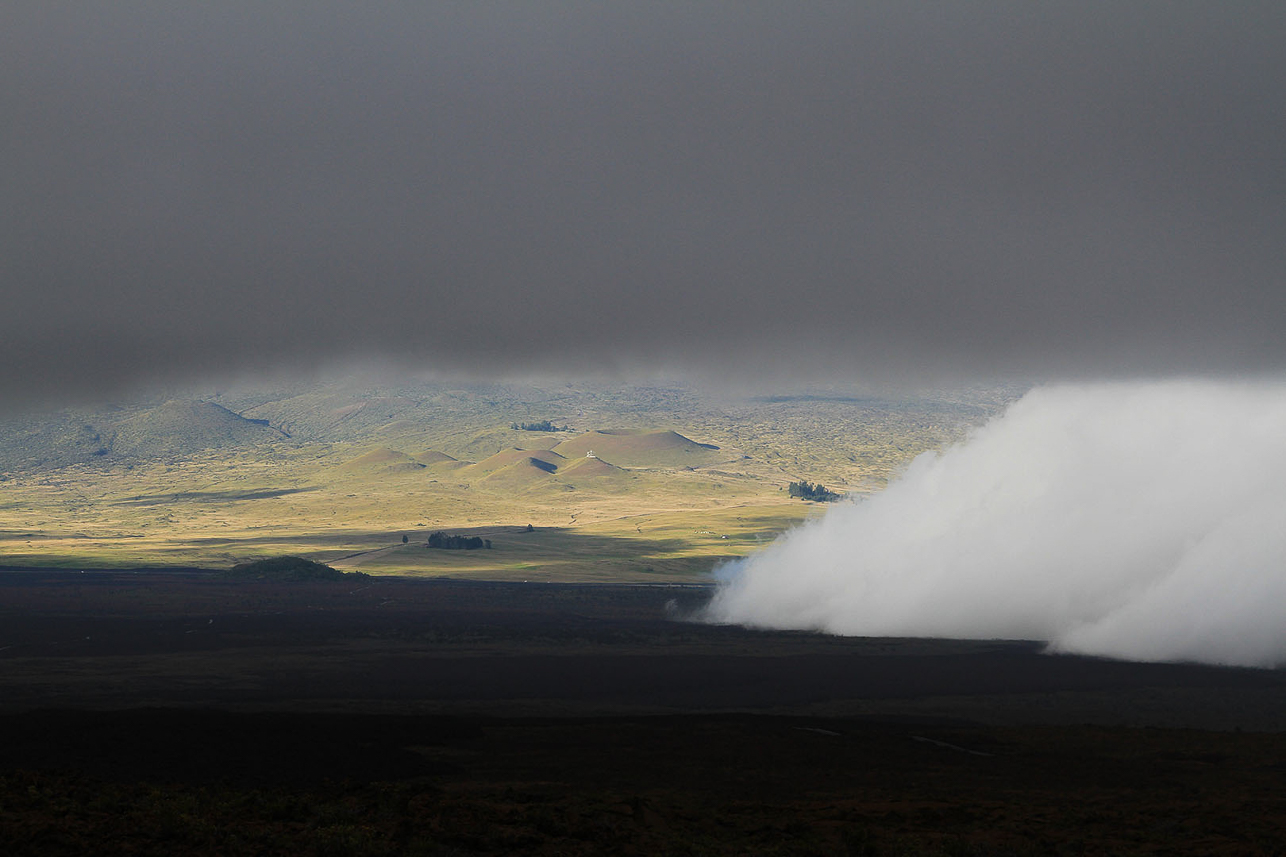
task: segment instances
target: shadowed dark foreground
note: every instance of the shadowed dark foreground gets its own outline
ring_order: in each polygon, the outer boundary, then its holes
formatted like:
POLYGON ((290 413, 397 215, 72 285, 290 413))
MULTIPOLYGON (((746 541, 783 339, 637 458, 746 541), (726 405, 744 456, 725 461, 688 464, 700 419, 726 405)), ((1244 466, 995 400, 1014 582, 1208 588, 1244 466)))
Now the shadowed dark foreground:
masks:
POLYGON ((170 853, 235 854, 930 854, 1275 853, 1286 836, 1286 680, 1277 672, 1050 657, 1029 643, 852 639, 707 626, 674 620, 709 596, 698 588, 529 585, 389 580, 308 584, 236 583, 206 573, 0 572, 0 839, 7 854, 170 853))

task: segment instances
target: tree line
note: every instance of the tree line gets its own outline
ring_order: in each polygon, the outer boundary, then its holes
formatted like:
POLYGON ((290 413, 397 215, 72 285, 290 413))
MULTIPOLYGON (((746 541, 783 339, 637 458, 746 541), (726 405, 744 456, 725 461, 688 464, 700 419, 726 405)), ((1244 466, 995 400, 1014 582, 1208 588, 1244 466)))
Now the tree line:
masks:
POLYGON ((548 420, 544 420, 537 422, 524 423, 515 422, 511 423, 511 429, 516 430, 539 432, 560 432, 570 430, 567 426, 558 427, 548 420))
POLYGON ((788 491, 790 497, 819 502, 830 502, 840 499, 842 495, 828 490, 821 483, 814 484, 806 481, 789 482, 788 491))
POLYGON ((427 544, 428 548, 465 550, 484 549, 491 549, 492 545, 490 540, 479 537, 469 537, 453 534, 447 534, 440 531, 432 534, 428 537, 427 544))

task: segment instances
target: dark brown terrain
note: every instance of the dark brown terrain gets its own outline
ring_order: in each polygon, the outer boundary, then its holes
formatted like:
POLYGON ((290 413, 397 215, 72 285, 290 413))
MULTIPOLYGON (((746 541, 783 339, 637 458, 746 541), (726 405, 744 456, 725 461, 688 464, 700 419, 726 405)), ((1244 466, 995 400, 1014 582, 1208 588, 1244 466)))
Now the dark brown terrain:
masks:
POLYGON ((702 587, 511 584, 371 578, 329 583, 238 582, 204 572, 11 572, 0 577, 0 850, 7 854, 319 854, 1272 854, 1286 841, 1286 677, 1277 672, 1046 656, 1032 643, 841 638, 702 625, 685 620, 709 595, 702 587))

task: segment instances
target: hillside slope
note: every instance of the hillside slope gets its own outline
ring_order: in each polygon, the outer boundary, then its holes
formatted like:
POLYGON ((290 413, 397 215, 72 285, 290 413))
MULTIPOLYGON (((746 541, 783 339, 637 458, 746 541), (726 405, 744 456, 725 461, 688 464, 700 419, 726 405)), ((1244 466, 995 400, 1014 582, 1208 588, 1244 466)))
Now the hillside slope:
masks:
POLYGON ((366 453, 343 464, 340 469, 347 472, 372 474, 398 472, 412 472, 425 469, 425 464, 402 452, 388 448, 379 448, 366 453))
POLYGON ((671 430, 635 430, 618 429, 590 431, 553 446, 553 451, 567 458, 584 458, 591 454, 618 467, 638 467, 642 468, 699 466, 724 460, 727 455, 721 455, 717 446, 697 443, 671 430))
POLYGON ((110 453, 115 456, 150 459, 179 457, 214 449, 235 449, 283 439, 286 434, 260 421, 247 419, 220 405, 208 401, 172 400, 121 421, 114 429, 110 443, 110 453))
POLYGON ((483 475, 519 463, 530 464, 550 474, 566 463, 565 456, 545 450, 527 450, 514 447, 497 453, 481 461, 464 468, 461 472, 467 475, 483 475))
POLYGON ((70 412, 19 419, 0 424, 0 473, 48 470, 99 460, 110 453, 109 438, 105 438, 90 415, 70 412))
POLYGON ((288 436, 262 421, 248 419, 218 404, 203 400, 177 399, 150 406, 87 412, 69 410, 0 423, 0 472, 38 471, 89 463, 108 463, 121 460, 172 460, 211 450, 248 450, 269 442, 285 440, 288 436))

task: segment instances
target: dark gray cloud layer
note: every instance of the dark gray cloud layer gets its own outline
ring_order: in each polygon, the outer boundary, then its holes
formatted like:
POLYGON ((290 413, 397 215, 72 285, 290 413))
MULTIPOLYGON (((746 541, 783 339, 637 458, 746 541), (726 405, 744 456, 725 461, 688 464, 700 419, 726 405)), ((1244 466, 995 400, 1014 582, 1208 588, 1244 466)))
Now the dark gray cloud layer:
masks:
POLYGON ((648 3, 256 3, 7 3, 0 12, 0 276, 0 396, 107 388, 147 375, 240 371, 375 356, 448 371, 499 373, 635 368, 871 378, 1275 371, 1286 368, 1286 12, 1280 3, 648 3))

